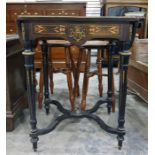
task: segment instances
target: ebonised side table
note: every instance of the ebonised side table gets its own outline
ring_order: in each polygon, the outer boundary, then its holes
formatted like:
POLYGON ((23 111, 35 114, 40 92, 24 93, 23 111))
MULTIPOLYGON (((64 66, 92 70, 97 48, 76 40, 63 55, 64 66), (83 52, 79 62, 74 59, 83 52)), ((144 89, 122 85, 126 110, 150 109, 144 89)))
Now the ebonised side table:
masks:
MULTIPOLYGON (((133 17, 70 17, 38 16, 19 16, 17 22, 18 28, 18 32, 20 36, 21 41, 24 45, 25 50, 24 50, 23 54, 25 58, 25 63, 27 83, 28 101, 29 101, 30 117, 31 131, 30 135, 33 146, 34 151, 38 150, 37 149, 38 136, 46 134, 54 130, 57 125, 62 121, 69 118, 87 118, 92 119, 98 123, 102 129, 112 134, 116 134, 117 136, 119 149, 121 149, 123 140, 124 140, 125 130, 124 126, 125 120, 126 93, 127 87, 127 74, 129 58, 130 54, 128 50, 132 45, 135 35, 137 26, 141 19, 133 17), (120 72, 119 95, 118 127, 111 127, 105 123, 101 118, 94 113, 97 111, 101 104, 107 103, 107 107, 111 108, 112 99, 110 94, 105 100, 104 98, 100 100, 95 103, 93 108, 79 111, 72 111, 64 108, 59 101, 53 100, 49 98, 48 81, 48 59, 47 40, 51 39, 64 39, 69 41, 73 45, 80 46, 88 40, 98 39, 103 40, 109 40, 109 46, 108 52, 112 52, 117 48, 120 56, 120 72), (37 123, 35 103, 35 94, 34 71, 34 54, 33 50, 35 47, 38 40, 42 40, 43 42, 42 48, 43 56, 44 76, 45 80, 44 101, 46 112, 48 114, 50 104, 55 105, 62 115, 57 117, 48 127, 41 129, 37 129, 37 123)), ((111 90, 109 87, 109 94, 113 92, 111 90)))

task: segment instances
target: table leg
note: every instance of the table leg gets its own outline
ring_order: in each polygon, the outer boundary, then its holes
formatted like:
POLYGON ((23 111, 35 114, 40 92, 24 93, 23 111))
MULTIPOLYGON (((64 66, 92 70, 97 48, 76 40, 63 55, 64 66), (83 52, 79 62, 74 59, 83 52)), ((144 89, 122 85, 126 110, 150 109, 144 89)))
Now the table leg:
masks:
MULTIPOLYGON (((79 53, 78 62, 77 60, 77 64, 76 68, 74 64, 74 76, 73 74, 74 78, 74 84, 73 95, 73 99, 74 97, 73 101, 75 104, 75 100, 77 96, 79 93, 78 94, 79 90, 79 84, 80 72, 80 68, 82 59, 82 55, 83 49, 80 49, 79 53)), ((72 65, 74 63, 73 61, 72 65)))
MULTIPOLYGON (((78 69, 80 73, 80 67, 82 59, 82 52, 79 51, 79 57, 77 61, 77 64, 75 64, 72 52, 73 52, 71 48, 69 48, 69 52, 71 63, 71 67, 73 72, 74 82, 74 87, 76 84, 76 80, 78 80, 79 79, 79 74, 78 72, 78 75, 77 74, 77 71, 78 69), (76 75, 77 77, 78 76, 77 78, 76 75)), ((77 83, 77 89, 75 93, 76 93, 75 96, 75 97, 80 96, 80 90, 79 83, 77 83)), ((74 95, 74 92, 73 93, 74 95)))
POLYGON ((127 73, 128 67, 129 57, 131 53, 127 52, 120 52, 120 81, 119 88, 120 86, 119 91, 119 107, 118 124, 118 128, 121 132, 117 135, 119 149, 121 149, 123 140, 124 140, 125 128, 124 130, 125 116, 125 110, 126 102, 127 86, 127 73))
POLYGON ((74 99, 73 92, 72 76, 71 71, 70 62, 69 55, 70 51, 68 50, 71 50, 67 47, 65 47, 65 57, 66 69, 67 67, 66 72, 67 76, 67 80, 69 91, 69 95, 71 106, 71 111, 74 111, 75 109, 74 99))
POLYGON ((44 104, 46 112, 47 115, 49 112, 49 103, 47 102, 49 99, 49 94, 48 79, 48 46, 46 40, 43 40, 41 43, 42 54, 43 66, 43 73, 44 77, 43 75, 44 79, 44 95, 45 99, 44 100, 44 104))
POLYGON ((113 74, 113 66, 112 53, 113 47, 114 49, 113 45, 109 45, 108 54, 108 93, 107 91, 108 99, 108 103, 107 106, 109 115, 110 114, 112 105, 112 88, 113 74))
POLYGON ((114 74, 112 74, 112 112, 115 112, 115 106, 116 102, 115 97, 115 87, 114 83, 115 79, 114 78, 114 74))
POLYGON ((53 58, 52 51, 53 51, 52 47, 48 49, 51 50, 47 53, 49 53, 49 61, 48 59, 49 64, 48 62, 49 66, 48 65, 49 69, 48 71, 49 71, 50 86, 50 90, 52 95, 54 92, 54 83, 53 79, 54 73, 53 62, 53 58))
POLYGON ((36 113, 35 96, 35 86, 34 69, 34 51, 33 53, 30 49, 26 49, 23 53, 23 54, 25 58, 26 77, 27 81, 27 90, 29 106, 30 113, 30 117, 31 133, 30 132, 31 139, 31 143, 32 141, 34 151, 36 151, 37 147, 37 142, 39 139, 37 133, 37 128, 36 126, 37 122, 36 117, 36 113))
POLYGON ((43 76, 43 68, 41 68, 40 71, 40 76, 39 83, 39 87, 38 100, 38 108, 41 109, 42 108, 43 94, 43 86, 44 88, 43 79, 44 79, 43 76))
POLYGON ((99 96, 102 97, 103 95, 103 90, 102 77, 102 49, 100 48, 98 49, 97 58, 97 66, 98 78, 98 82, 99 96))
POLYGON ((88 91, 89 77, 90 65, 91 53, 91 49, 85 49, 87 50, 86 53, 87 57, 86 55, 86 61, 84 74, 83 85, 82 90, 82 94, 81 107, 82 111, 85 111, 86 109, 86 98, 88 91))

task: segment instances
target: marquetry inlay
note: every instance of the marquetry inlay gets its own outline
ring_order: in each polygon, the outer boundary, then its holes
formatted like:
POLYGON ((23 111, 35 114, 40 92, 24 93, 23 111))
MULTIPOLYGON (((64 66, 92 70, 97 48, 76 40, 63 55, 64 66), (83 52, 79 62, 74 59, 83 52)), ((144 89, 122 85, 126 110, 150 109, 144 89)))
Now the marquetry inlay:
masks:
POLYGON ((65 34, 65 28, 66 30, 65 26, 61 25, 35 25, 34 28, 34 32, 37 33, 46 34, 50 33, 48 34, 52 33, 52 34, 56 33, 61 34, 65 34))
POLYGON ((66 32, 67 32, 68 37, 76 41, 79 41, 86 37, 87 29, 86 25, 81 25, 71 24, 73 25, 69 25, 66 32))
POLYGON ((120 34, 120 29, 119 25, 111 24, 102 25, 98 24, 76 24, 62 25, 64 24, 58 25, 53 25, 42 24, 38 25, 33 25, 33 32, 39 34, 55 34, 59 35, 61 34, 63 35, 71 40, 78 42, 85 39, 87 35, 91 35, 106 36, 115 36, 120 34))
POLYGON ((95 34, 110 35, 118 35, 120 33, 119 30, 119 26, 117 25, 90 25, 89 28, 89 34, 95 34))

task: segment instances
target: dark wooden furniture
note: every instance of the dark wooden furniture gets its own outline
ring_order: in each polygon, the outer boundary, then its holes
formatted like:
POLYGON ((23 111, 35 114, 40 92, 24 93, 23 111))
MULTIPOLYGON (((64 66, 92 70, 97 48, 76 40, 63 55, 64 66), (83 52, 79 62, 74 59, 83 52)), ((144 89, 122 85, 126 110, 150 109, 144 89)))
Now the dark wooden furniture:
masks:
POLYGON ((137 11, 144 11, 145 13, 145 17, 144 26, 141 26, 141 28, 137 29, 138 34, 139 32, 139 37, 142 38, 147 38, 148 34, 147 35, 148 31, 148 0, 123 0, 125 1, 119 0, 102 0, 102 2, 104 13, 102 13, 106 16, 109 16, 110 14, 110 10, 111 12, 113 8, 115 8, 120 7, 122 10, 122 12, 117 13, 122 15, 124 15, 120 13, 124 13, 131 10, 132 11, 133 11, 132 8, 137 8, 137 11))
POLYGON ((148 102, 148 40, 146 39, 140 39, 136 38, 133 45, 132 50, 131 48, 132 53, 129 65, 128 78, 128 88, 133 91, 139 96, 146 102, 148 102))
MULTIPOLYGON (((46 16, 85 16, 86 14, 86 3, 71 2, 67 3, 63 2, 64 3, 42 2, 31 2, 29 3, 7 3, 6 8, 6 30, 7 34, 12 34, 17 33, 17 26, 16 24, 17 16, 22 15, 30 15, 41 16, 39 15, 46 16)), ((64 48, 56 48, 52 49, 56 52, 53 53, 53 62, 55 67, 64 67, 65 63, 65 53, 63 49, 64 48), (60 61, 62 62, 60 63, 56 63, 60 61)), ((36 70, 38 68, 39 70, 42 66, 41 65, 42 56, 40 50, 41 52, 40 46, 37 46, 35 56, 35 66, 36 70)), ((75 51, 74 52, 78 54, 78 48, 74 47, 71 48, 75 51)))
MULTIPOLYGON (((30 15, 41 16, 39 15, 48 16, 50 15, 55 16, 85 16, 86 14, 86 3, 82 2, 66 2, 60 3, 54 2, 32 2, 28 3, 7 3, 6 8, 7 15, 6 20, 6 28, 7 34, 11 34, 17 32, 16 20, 18 15, 30 15)), ((40 109, 42 104, 43 98, 43 76, 42 59, 41 48, 39 44, 38 45, 35 49, 35 71, 40 70, 39 92, 38 95, 38 105, 40 109)), ((57 72, 61 72, 62 68, 66 68, 66 61, 65 52, 63 47, 53 47, 52 50, 52 59, 53 69, 57 70, 57 72)), ((79 52, 79 48, 73 46, 72 45, 71 50, 74 56, 74 60, 77 61, 76 59, 78 58, 79 52)), ((85 70, 84 69, 84 65, 85 57, 83 54, 83 63, 81 63, 81 71, 85 70)), ((51 83, 51 93, 53 93, 54 83, 52 79, 50 79, 51 83)), ((49 55, 51 53, 50 49, 49 51, 49 55)))
MULTIPOLYGON (((86 3, 71 2, 67 3, 63 2, 64 3, 42 2, 31 2, 29 3, 7 3, 6 8, 6 30, 7 34, 12 34, 17 33, 17 28, 16 24, 17 16, 20 15, 30 15, 41 16, 39 15, 48 16, 85 16, 86 14, 86 3)), ((53 57, 53 61, 55 69, 56 68, 60 68, 65 66, 65 53, 63 48, 54 48, 53 57), (60 61, 61 61, 61 63, 57 63, 60 61)), ((41 69, 42 67, 41 62, 42 58, 40 46, 38 45, 35 50, 36 50, 35 55, 35 68, 37 69, 41 69)), ((75 55, 78 55, 79 51, 79 49, 75 47, 71 47, 74 52, 75 57, 78 57, 75 55)))
MULTIPOLYGON (((37 149, 38 136, 49 133, 51 131, 62 121, 69 118, 88 118, 92 119, 98 123, 102 129, 112 134, 116 134, 117 136, 119 149, 121 149, 124 138, 125 132, 124 126, 125 120, 126 91, 127 81, 127 75, 128 65, 130 53, 128 50, 132 45, 135 36, 137 25, 140 20, 139 18, 119 17, 57 17, 57 18, 50 16, 45 17, 45 16, 32 17, 28 16, 19 16, 18 19, 18 32, 20 36, 23 41, 25 49, 23 53, 25 57, 25 64, 27 76, 28 97, 29 101, 30 111, 30 117, 31 131, 30 135, 33 146, 34 151, 38 150, 37 149), (82 111, 77 111, 73 112, 64 108, 59 101, 53 100, 45 96, 45 105, 47 115, 49 110, 49 104, 54 104, 62 114, 55 118, 51 124, 47 127, 42 129, 37 129, 37 123, 35 102, 34 71, 34 53, 32 49, 34 49, 37 41, 39 40, 43 40, 43 45, 46 44, 46 40, 53 39, 58 39, 56 38, 66 39, 74 45, 80 46, 88 40, 99 38, 102 39, 110 40, 109 48, 109 52, 113 52, 116 47, 120 53, 120 77, 119 102, 118 123, 118 127, 113 128, 106 124, 104 122, 100 117, 94 114, 103 103, 107 103, 108 108, 111 107, 112 98, 101 99, 95 104, 93 108, 82 111)), ((47 89, 48 85, 48 67, 46 66, 44 69, 44 77, 46 82, 44 84, 47 89)), ((47 60, 48 60, 46 52, 48 52, 45 47, 42 52, 45 53, 43 59, 46 60, 42 62, 47 65, 48 65, 47 60)), ((77 68, 76 75, 76 78, 79 73, 79 68, 77 68)), ((44 92, 49 95, 48 89, 44 92)), ((110 92, 112 92, 112 88, 110 88, 110 92)), ((108 74, 111 78, 113 76, 108 74)), ((75 89, 77 85, 76 82, 75 89)))
MULTIPOLYGON (((105 16, 123 16, 126 14, 124 13, 136 11, 137 12, 145 12, 145 16, 144 20, 141 24, 141 25, 137 30, 138 35, 139 33, 139 38, 147 38, 148 34, 148 0, 123 0, 125 1, 119 0, 101 0, 102 8, 102 15, 105 16)), ((114 62, 115 66, 119 64, 118 59, 118 55, 114 54, 113 53, 114 62)), ((103 54, 103 67, 106 63, 107 65, 107 56, 106 51, 104 56, 103 54)))
POLYGON ((6 84, 6 130, 8 131, 12 131, 14 128, 15 119, 20 115, 22 111, 27 105, 26 86, 26 81, 24 65, 24 59, 22 55, 23 47, 20 43, 19 38, 17 35, 7 35, 6 40, 6 68, 7 66, 6 73, 6 79, 7 77, 6 84))
MULTIPOLYGON (((51 15, 52 16, 85 16, 86 14, 86 3, 71 2, 67 3, 63 2, 64 3, 42 2, 31 2, 29 3, 7 3, 6 8, 6 30, 7 34, 12 34, 17 33, 17 28, 16 24, 17 16, 20 15, 30 15, 41 16, 39 15, 47 16, 51 15)), ((53 59, 54 67, 59 68, 64 67, 65 65, 65 53, 63 48, 54 48, 53 57, 53 59), (61 61, 61 63, 57 63, 60 61, 61 61)), ((41 62, 42 58, 40 46, 38 45, 35 50, 36 50, 35 57, 35 68, 37 69, 41 69, 42 67, 41 62)), ((75 54, 73 55, 78 55, 79 51, 79 49, 75 47, 72 47, 72 51, 73 50, 75 54)))
POLYGON ((6 30, 7 34, 12 34, 17 33, 17 28, 16 24, 17 16, 20 15, 24 15, 47 16, 85 16, 86 10, 86 3, 82 2, 78 3, 79 2, 71 2, 67 3, 63 2, 64 3, 48 2, 38 2, 20 3, 15 2, 13 3, 7 3, 6 6, 6 30))

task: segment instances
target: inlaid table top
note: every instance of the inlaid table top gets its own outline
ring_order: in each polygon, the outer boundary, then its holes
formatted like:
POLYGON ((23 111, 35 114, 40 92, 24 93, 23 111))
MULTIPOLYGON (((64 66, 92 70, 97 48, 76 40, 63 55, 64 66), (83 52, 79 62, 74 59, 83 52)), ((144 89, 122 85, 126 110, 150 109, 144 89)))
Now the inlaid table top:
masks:
POLYGON ((132 17, 124 17, 126 16, 118 17, 86 17, 56 16, 58 17, 52 16, 18 16, 17 25, 18 23, 18 31, 21 37, 25 40, 34 40, 32 41, 39 39, 63 39, 67 40, 73 44, 74 45, 80 45, 84 43, 88 40, 97 39, 116 39, 120 41, 123 41, 130 42, 132 37, 130 32, 134 26, 133 25, 138 23, 140 20, 140 18, 132 17))

